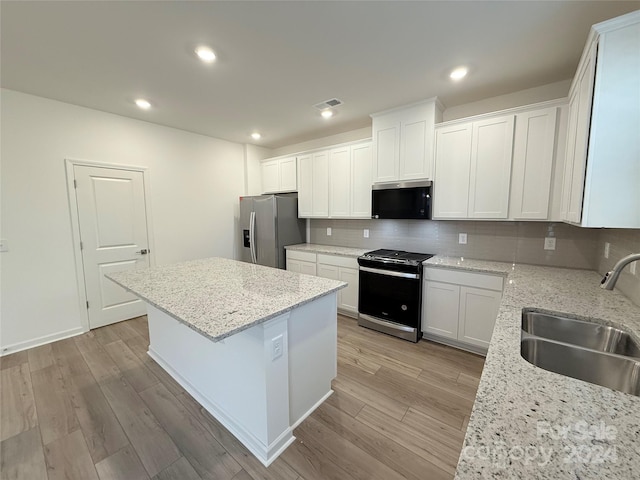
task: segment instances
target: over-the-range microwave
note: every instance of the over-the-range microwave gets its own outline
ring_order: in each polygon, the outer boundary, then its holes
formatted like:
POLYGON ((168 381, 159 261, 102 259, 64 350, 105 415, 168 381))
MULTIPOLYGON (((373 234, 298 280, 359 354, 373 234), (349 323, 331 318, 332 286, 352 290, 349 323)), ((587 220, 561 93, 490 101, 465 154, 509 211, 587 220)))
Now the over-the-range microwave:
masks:
POLYGON ((378 184, 372 185, 372 218, 379 219, 431 219, 432 209, 432 181, 414 181, 412 182, 401 182, 378 184))

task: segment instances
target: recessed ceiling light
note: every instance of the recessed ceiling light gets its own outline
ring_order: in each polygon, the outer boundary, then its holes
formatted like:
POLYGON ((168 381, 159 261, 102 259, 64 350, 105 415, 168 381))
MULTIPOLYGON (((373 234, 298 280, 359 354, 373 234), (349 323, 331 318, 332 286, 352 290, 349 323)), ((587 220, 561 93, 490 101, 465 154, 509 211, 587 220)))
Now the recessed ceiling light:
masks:
POLYGON ((326 109, 321 112, 321 116, 326 119, 327 119, 331 118, 334 114, 334 112, 333 111, 329 109, 326 109))
POLYGON ((216 56, 212 49, 208 47, 204 46, 199 46, 201 47, 196 48, 195 52, 200 59, 204 62, 208 63, 212 63, 216 58, 216 56))
POLYGON ((144 99, 140 98, 135 100, 135 103, 139 108, 147 110, 148 109, 151 107, 151 103, 144 99))
POLYGON ((251 136, 254 140, 258 140, 261 139, 261 134, 258 132, 253 132, 252 134, 251 132, 251 136))
POLYGON ((450 78, 455 81, 456 81, 460 80, 466 76, 468 72, 468 68, 466 67, 459 67, 455 69, 450 73, 450 78))

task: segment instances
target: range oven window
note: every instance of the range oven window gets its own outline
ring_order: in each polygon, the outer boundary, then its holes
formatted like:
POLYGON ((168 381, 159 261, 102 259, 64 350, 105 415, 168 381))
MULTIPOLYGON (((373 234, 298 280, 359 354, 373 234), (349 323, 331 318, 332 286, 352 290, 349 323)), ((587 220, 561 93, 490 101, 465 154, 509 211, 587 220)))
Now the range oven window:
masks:
POLYGON ((421 301, 421 283, 418 275, 398 273, 401 275, 411 275, 416 278, 405 278, 392 271, 387 271, 383 273, 375 273, 361 267, 359 275, 360 286, 359 291, 359 312, 419 329, 421 301))

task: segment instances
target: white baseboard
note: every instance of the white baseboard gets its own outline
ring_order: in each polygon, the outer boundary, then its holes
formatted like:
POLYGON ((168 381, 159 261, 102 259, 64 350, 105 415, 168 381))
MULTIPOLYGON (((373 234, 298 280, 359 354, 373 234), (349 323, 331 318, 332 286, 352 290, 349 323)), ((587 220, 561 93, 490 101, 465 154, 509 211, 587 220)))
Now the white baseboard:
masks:
MULTIPOLYGON (((207 410, 212 415, 226 428, 267 468, 295 439, 293 435, 293 428, 289 427, 276 439, 267 446, 258 440, 254 435, 232 419, 224 410, 212 400, 206 397, 195 387, 178 372, 174 369, 156 352, 151 349, 146 353, 155 361, 207 410)), ((321 402, 313 407, 309 413, 315 409, 321 402)), ((333 392, 331 391, 327 396, 333 392)))
POLYGON ((0 356, 8 355, 25 350, 54 342, 60 340, 79 335, 86 332, 82 327, 75 327, 75 328, 40 337, 22 342, 0 347, 0 356))
POLYGON ((468 344, 465 343, 431 334, 423 333, 422 340, 432 341, 436 343, 440 343, 449 346, 472 353, 486 357, 488 349, 468 344))
POLYGON ((296 428, 310 415, 328 398, 335 392, 331 389, 315 404, 305 413, 297 420, 294 423, 290 428, 293 430, 296 428))

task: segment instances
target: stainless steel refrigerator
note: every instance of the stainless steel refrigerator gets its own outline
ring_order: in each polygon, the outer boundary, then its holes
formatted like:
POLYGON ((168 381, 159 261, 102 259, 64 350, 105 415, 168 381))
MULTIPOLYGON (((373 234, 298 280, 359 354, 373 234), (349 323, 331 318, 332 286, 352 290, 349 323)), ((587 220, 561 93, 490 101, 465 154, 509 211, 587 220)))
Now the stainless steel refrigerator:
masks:
POLYGON ((240 197, 241 261, 285 269, 285 251, 284 246, 302 243, 306 243, 306 220, 298 218, 298 203, 297 194, 277 194, 271 195, 240 197))

